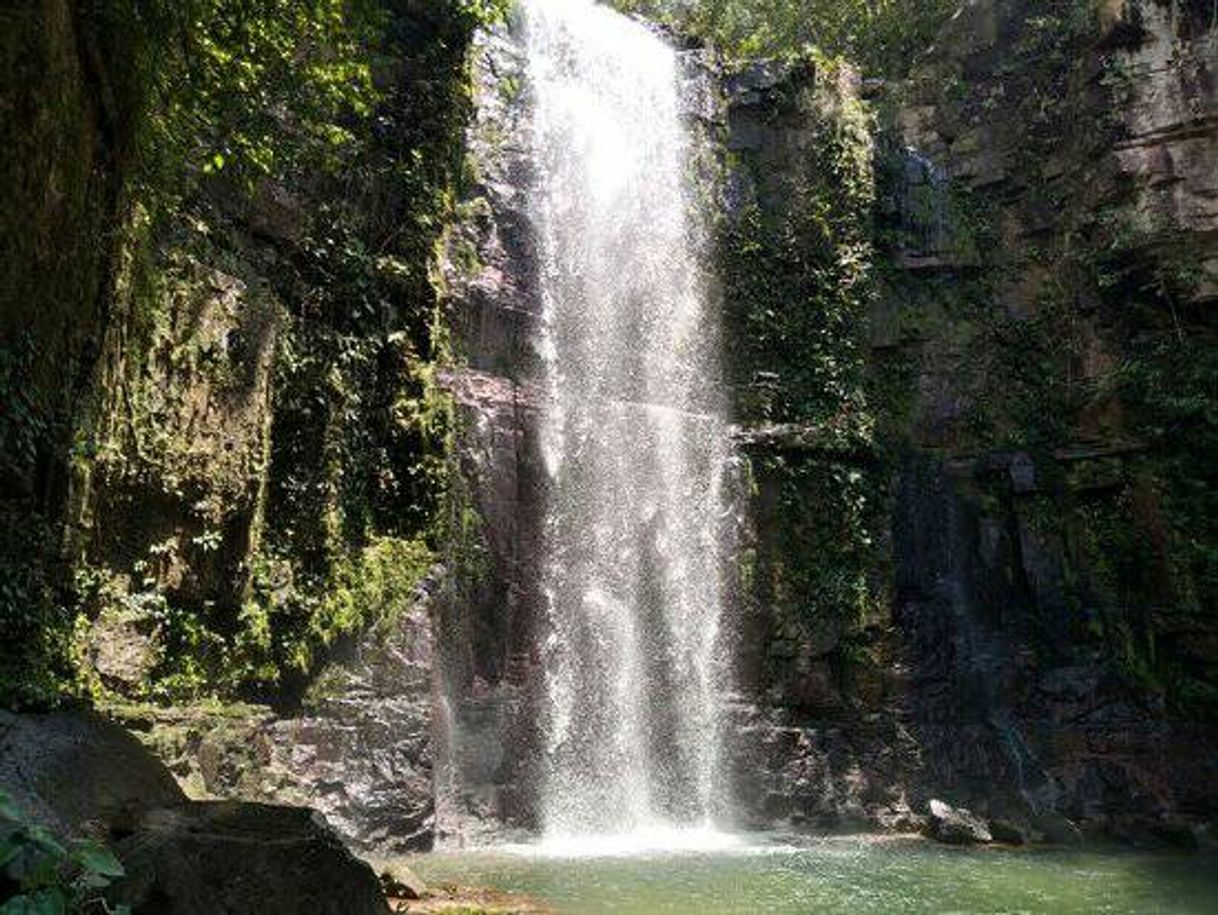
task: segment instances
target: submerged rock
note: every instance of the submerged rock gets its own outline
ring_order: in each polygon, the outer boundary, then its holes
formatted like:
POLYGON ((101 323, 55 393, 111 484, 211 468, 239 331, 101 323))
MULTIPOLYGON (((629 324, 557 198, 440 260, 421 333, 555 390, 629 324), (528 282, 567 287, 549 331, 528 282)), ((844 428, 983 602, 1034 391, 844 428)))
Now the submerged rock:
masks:
POLYGON ((934 799, 929 802, 930 825, 929 833, 933 838, 948 844, 979 844, 993 841, 993 836, 985 821, 967 809, 953 807, 940 800, 934 799))

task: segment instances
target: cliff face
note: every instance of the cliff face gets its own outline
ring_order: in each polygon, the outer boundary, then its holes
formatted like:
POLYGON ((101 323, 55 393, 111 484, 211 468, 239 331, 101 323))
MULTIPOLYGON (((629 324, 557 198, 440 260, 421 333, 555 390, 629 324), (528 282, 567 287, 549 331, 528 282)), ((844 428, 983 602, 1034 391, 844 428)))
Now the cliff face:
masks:
MULTIPOLYGON (((718 259, 740 454, 741 535, 734 586, 740 692, 732 710, 736 792, 742 816, 756 823, 910 826, 936 793, 1062 837, 1061 815, 1116 834, 1170 832, 1176 820, 1203 821, 1213 809, 1211 756, 1183 749, 1214 744, 1213 598, 1209 510, 1213 337, 1205 306, 1214 298, 1213 31, 1204 15, 1160 4, 1060 9, 969 4, 905 86, 872 87, 830 61, 722 72, 691 55, 691 109, 718 215, 718 259)), ((452 382, 469 414, 464 464, 486 544, 479 596, 449 609, 455 647, 455 776, 461 816, 530 824, 529 726, 539 683, 531 644, 539 502, 545 497, 536 441, 534 361, 526 343, 538 315, 523 193, 529 177, 517 96, 519 53, 501 36, 487 53, 472 153, 484 182, 453 236, 457 320, 470 370, 452 382)))
MULTIPOLYGON (((782 157, 796 133, 770 133, 762 143, 761 222, 730 230, 723 263, 730 308, 744 308, 750 340, 774 339, 743 359, 742 440, 753 470, 752 547, 742 558, 752 589, 754 704, 743 733, 758 732, 762 751, 747 753, 740 793, 757 798, 769 817, 899 824, 936 792, 1061 835, 1049 813, 1120 835, 1171 832, 1173 820, 1205 821, 1214 810, 1212 755, 1215 738, 1212 446, 1215 171, 1215 39, 1211 20, 1182 4, 1072 5, 970 3, 955 18, 905 86, 866 87, 876 118, 874 223, 866 227, 840 203, 854 185, 842 176, 847 157, 826 164, 837 194, 799 177, 807 158, 782 157), (766 226, 794 224, 806 255, 786 268, 766 226), (813 244, 818 226, 804 212, 837 215, 832 246, 813 244), (816 318, 800 326, 796 301, 816 304, 816 318), (848 303, 862 284, 867 313, 848 303), (842 265, 865 264, 853 286, 842 265), (784 359, 783 343, 793 339, 797 358, 784 359), (842 321, 825 334, 816 323, 842 321)), ((841 132, 822 130, 814 145, 823 155, 841 132)), ((795 121, 817 124, 816 109, 795 121)))
POLYGON ((1186 749, 1214 746, 1215 686, 1212 489, 1213 321, 1218 187, 1214 23, 1186 5, 1148 2, 1061 10, 1035 4, 968 4, 896 103, 880 239, 890 257, 872 329, 875 377, 900 396, 876 401, 892 462, 893 625, 904 670, 903 713, 922 749, 926 782, 977 801, 1056 811, 1122 832, 1130 819, 1205 818, 1213 813, 1213 755, 1186 749))
MULTIPOLYGON (((700 180, 712 218, 737 448, 739 539, 730 589, 738 661, 732 707, 732 780, 742 819, 753 824, 908 827, 934 794, 1061 835, 1060 816, 1140 836, 1213 816, 1218 698, 1213 407, 1218 366, 1210 308, 1218 294, 1218 42, 1207 3, 1021 3, 968 3, 905 85, 875 86, 832 59, 726 68, 704 49, 682 53, 700 180)), ((396 5, 377 47, 377 106, 327 123, 356 137, 344 166, 243 182, 213 169, 168 213, 140 206, 132 124, 145 104, 137 69, 119 71, 111 34, 71 4, 47 1, 4 19, 5 123, 13 125, 4 192, 30 225, 4 228, 3 334, 5 579, 4 634, 11 680, 52 659, 156 747, 194 794, 316 803, 353 842, 392 850, 429 844, 436 826, 459 834, 534 824, 539 548, 546 491, 537 435, 536 262, 525 197, 531 177, 523 62, 511 28, 484 33, 472 55, 473 110, 464 57, 473 23, 448 5, 396 5)))
POLYGON ((166 10, 51 2, 3 12, 6 211, 0 365, 3 382, 3 701, 43 703, 57 690, 83 693, 148 737, 196 796, 234 796, 318 804, 353 838, 397 849, 429 844, 431 825, 431 635, 424 583, 446 528, 448 402, 433 381, 448 348, 431 273, 468 109, 464 51, 479 16, 462 4, 404 3, 327 18, 218 1, 216 28, 166 10), (342 792, 329 791, 339 761, 349 756, 342 792))
MULTIPOLYGON (((0 512, 3 518, 0 569, 7 586, 0 601, 1 639, 13 648, 0 663, 0 680, 6 693, 32 669, 46 668, 55 636, 44 631, 64 622, 56 607, 58 545, 67 496, 68 456, 76 407, 86 393, 110 313, 109 300, 124 213, 122 190, 133 140, 126 112, 140 104, 130 63, 114 53, 122 44, 102 23, 82 21, 71 2, 45 2, 1 11, 4 100, 0 113, 7 142, 0 161, 6 214, 0 229, 0 400, 0 512)), ((27 684, 34 694, 51 689, 50 677, 27 684)))

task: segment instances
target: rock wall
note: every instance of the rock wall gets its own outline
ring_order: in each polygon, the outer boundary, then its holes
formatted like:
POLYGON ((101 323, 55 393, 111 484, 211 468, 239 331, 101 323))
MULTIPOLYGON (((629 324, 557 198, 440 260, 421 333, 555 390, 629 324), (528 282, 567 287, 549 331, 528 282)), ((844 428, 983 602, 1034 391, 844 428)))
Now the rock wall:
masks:
POLYGON ((133 64, 119 53, 123 39, 105 24, 82 19, 70 0, 49 0, 0 10, 0 77, 3 85, 0 124, 9 140, 0 156, 0 192, 6 204, 0 224, 0 474, 0 570, 9 586, 0 600, 0 625, 7 650, 0 657, 0 689, 35 700, 53 689, 54 648, 44 631, 62 625, 55 589, 62 572, 60 542, 67 498, 73 424, 96 363, 109 320, 118 244, 127 216, 123 193, 134 137, 126 113, 141 104, 133 64), (43 671, 41 678, 26 676, 31 669, 43 671))
MULTIPOLYGON (((299 711, 290 714, 261 705, 207 703, 173 706, 110 704, 103 709, 137 735, 161 758, 192 800, 231 799, 309 807, 320 813, 353 849, 385 855, 431 849, 435 833, 434 754, 436 676, 429 593, 422 589, 411 606, 397 610, 368 632, 342 646, 312 684, 299 711)), ((435 575, 427 587, 436 588, 435 575)))
MULTIPOLYGON (((718 258, 739 449, 741 533, 733 589, 739 643, 732 776, 740 818, 758 827, 781 822, 812 828, 912 828, 937 794, 1059 839, 1073 834, 1065 818, 1107 835, 1161 838, 1214 815, 1212 756, 1183 748, 1214 745, 1213 597, 1206 513, 1213 329, 1203 310, 1213 294, 1213 28, 1186 4, 1050 5, 969 3, 906 84, 882 86, 830 60, 723 68, 703 51, 689 52, 690 107, 720 240, 718 258)), ((478 573, 446 610, 455 834, 481 823, 531 826, 530 720, 539 682, 531 642, 539 504, 545 496, 535 436, 535 358, 527 344, 538 317, 523 191, 527 186, 520 55, 508 31, 487 40, 479 71, 480 120, 469 145, 478 180, 449 239, 449 291, 468 369, 448 379, 465 411, 461 455, 478 524, 478 573)))
POLYGON ((1186 4, 1002 4, 967 3, 907 87, 897 91, 879 228, 889 263, 872 321, 878 392, 901 392, 876 402, 892 459, 893 630, 903 673, 903 718, 922 750, 922 782, 993 812, 1056 812, 1117 835, 1165 830, 1173 818, 1202 822, 1214 815, 1212 752, 1215 742, 1212 566, 1190 544, 1213 543, 1214 527, 1194 508, 1209 504, 1213 480, 1200 453, 1213 426, 1188 405, 1211 399, 1213 326, 1205 311, 1215 294, 1215 36, 1212 23, 1186 4))
POLYGON ((535 282, 537 265, 527 200, 532 174, 525 66, 518 22, 509 22, 480 36, 472 53, 476 113, 465 137, 471 175, 444 243, 443 276, 458 365, 444 380, 459 408, 456 460, 467 487, 462 506, 467 523, 449 547, 450 586, 441 610, 440 653, 444 672, 446 743, 439 795, 441 833, 453 841, 468 841, 501 829, 532 826, 530 755, 531 725, 538 678, 534 625, 540 605, 539 547, 546 488, 538 430, 539 364, 535 346, 542 311, 535 282))

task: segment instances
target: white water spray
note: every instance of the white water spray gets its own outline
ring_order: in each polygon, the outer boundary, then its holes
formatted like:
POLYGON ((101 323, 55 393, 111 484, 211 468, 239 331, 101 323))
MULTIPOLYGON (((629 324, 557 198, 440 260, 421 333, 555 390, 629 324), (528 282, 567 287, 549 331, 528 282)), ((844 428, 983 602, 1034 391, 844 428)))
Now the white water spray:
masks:
POLYGON ((721 531, 729 441, 716 354, 717 319, 707 304, 700 261, 703 232, 685 191, 689 143, 682 123, 676 53, 648 29, 589 0, 524 0, 529 71, 534 107, 534 154, 537 172, 531 209, 539 243, 544 320, 539 347, 546 372, 547 398, 542 428, 544 456, 553 494, 546 519, 543 591, 547 599, 545 761, 540 813, 547 838, 668 834, 673 830, 708 830, 725 805, 721 792, 721 698, 726 674, 722 634, 721 531))

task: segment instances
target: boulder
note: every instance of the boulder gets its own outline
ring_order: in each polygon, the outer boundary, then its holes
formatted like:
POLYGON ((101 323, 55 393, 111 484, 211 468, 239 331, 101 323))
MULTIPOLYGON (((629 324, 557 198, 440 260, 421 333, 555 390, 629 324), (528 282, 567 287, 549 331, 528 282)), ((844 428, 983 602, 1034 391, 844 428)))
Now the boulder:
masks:
POLYGON ((953 807, 940 800, 932 799, 929 803, 930 826, 929 831, 930 836, 944 843, 957 845, 987 843, 993 841, 993 837, 988 826, 984 820, 966 809, 953 807))
POLYGON ((180 804, 186 798, 169 771, 130 734, 93 711, 72 710, 38 714, 16 714, 0 710, 0 784, 27 813, 62 835, 90 835, 102 837, 115 827, 121 828, 145 808, 180 804))
POLYGON ((415 872, 399 861, 395 861, 379 866, 381 885, 387 896, 396 899, 415 900, 422 899, 427 893, 427 885, 415 872))
POLYGON ((349 851, 321 815, 310 809, 239 802, 189 802, 167 768, 127 731, 90 710, 67 710, 44 714, 16 714, 0 711, 0 785, 26 813, 65 838, 87 836, 110 844, 127 873, 114 887, 112 901, 130 904, 135 915, 206 915, 221 912, 291 915, 301 912, 340 915, 385 915, 389 910, 373 870, 349 851))
POLYGON ((114 886, 113 901, 129 904, 137 915, 210 915, 217 912, 247 912, 262 915, 296 915, 305 911, 319 915, 386 915, 390 910, 370 865, 354 857, 320 815, 310 809, 228 801, 182 803, 176 807, 147 811, 135 825, 135 833, 114 846, 129 875, 114 886))
POLYGON ((989 821, 988 825, 993 841, 1011 845, 1023 845, 1027 843, 1028 838, 1023 828, 1010 820, 1002 819, 994 819, 989 821))

